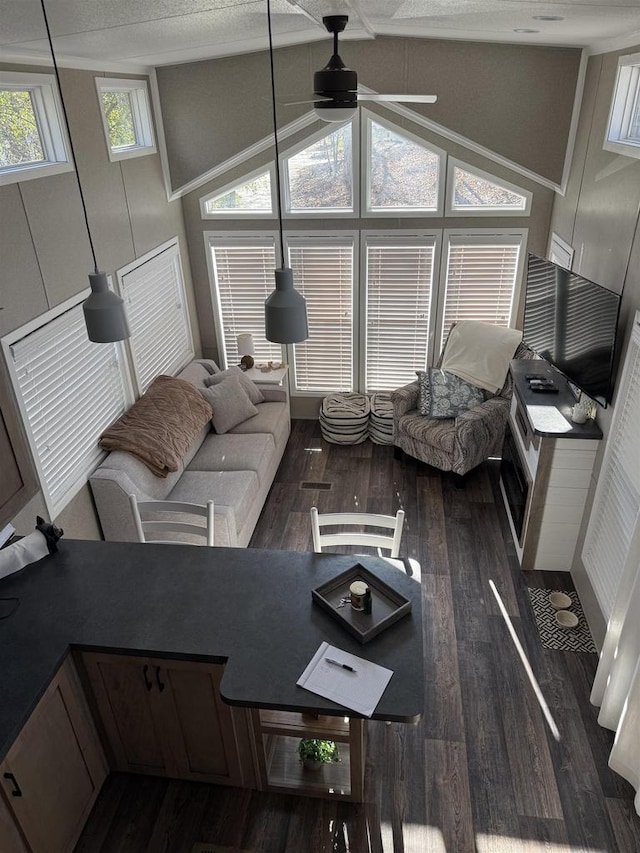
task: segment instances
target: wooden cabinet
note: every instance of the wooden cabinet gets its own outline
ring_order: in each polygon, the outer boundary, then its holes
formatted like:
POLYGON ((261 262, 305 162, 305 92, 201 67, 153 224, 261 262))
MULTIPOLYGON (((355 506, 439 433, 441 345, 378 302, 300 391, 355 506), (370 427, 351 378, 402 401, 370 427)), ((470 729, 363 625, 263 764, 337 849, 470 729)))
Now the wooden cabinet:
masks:
POLYGON ((84 652, 82 657, 115 766, 119 770, 229 785, 252 787, 255 779, 250 751, 249 724, 244 711, 230 708, 221 699, 218 688, 225 666, 205 663, 84 652))
POLYGON ((13 816, 0 794, 0 850, 3 853, 28 853, 27 849, 13 816))
POLYGON ((254 734, 258 764, 259 789, 309 796, 345 799, 358 802, 363 801, 366 734, 366 720, 322 715, 316 716, 290 712, 259 709, 253 711, 254 734), (315 738, 334 741, 338 744, 340 762, 327 764, 318 769, 306 769, 301 765, 298 754, 299 741, 303 738, 315 738))
MULTIPOLYGON (((3 794, 33 853, 65 853, 72 850, 107 774, 106 762, 84 700, 72 662, 69 658, 56 675, 0 766, 3 794)), ((9 850, 21 850, 15 834, 9 850)))

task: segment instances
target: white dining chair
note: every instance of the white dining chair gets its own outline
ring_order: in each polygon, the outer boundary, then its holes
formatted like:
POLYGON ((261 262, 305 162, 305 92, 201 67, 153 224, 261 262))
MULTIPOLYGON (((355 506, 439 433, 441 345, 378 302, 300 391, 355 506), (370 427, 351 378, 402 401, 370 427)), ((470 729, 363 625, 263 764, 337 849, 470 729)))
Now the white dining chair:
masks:
POLYGON ((138 501, 135 495, 129 494, 129 501, 139 543, 152 542, 159 544, 196 544, 210 546, 214 546, 214 501, 209 501, 203 505, 172 501, 138 501), (165 538, 167 534, 179 534, 197 537, 203 541, 199 542, 183 539, 173 539, 165 538), (206 521, 205 525, 196 523, 194 517, 203 517, 206 521))
POLYGON ((399 554, 405 514, 403 510, 398 510, 395 516, 366 513, 318 513, 316 506, 310 509, 314 552, 321 553, 324 548, 334 546, 363 546, 376 548, 379 556, 420 582, 420 563, 412 558, 400 559, 399 554), (337 532, 323 532, 323 528, 338 526, 342 529, 337 532), (364 532, 365 527, 376 528, 376 532, 364 532), (388 555, 382 552, 389 551, 388 555))

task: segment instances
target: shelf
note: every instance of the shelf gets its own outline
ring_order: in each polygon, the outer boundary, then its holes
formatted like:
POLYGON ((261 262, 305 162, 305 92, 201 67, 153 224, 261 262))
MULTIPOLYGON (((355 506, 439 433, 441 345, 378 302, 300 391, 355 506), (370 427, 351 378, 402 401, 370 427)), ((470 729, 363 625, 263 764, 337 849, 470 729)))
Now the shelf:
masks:
POLYGON ((298 736, 300 738, 316 738, 346 743, 349 741, 350 733, 349 719, 344 717, 321 715, 316 719, 310 715, 281 711, 274 711, 261 709, 259 713, 261 732, 265 734, 298 736))
POLYGON ((265 737, 265 746, 268 787, 292 793, 303 793, 307 796, 350 796, 351 792, 350 780, 351 776, 349 747, 343 744, 340 748, 341 761, 324 765, 318 770, 307 769, 301 764, 298 754, 299 737, 277 736, 265 737))

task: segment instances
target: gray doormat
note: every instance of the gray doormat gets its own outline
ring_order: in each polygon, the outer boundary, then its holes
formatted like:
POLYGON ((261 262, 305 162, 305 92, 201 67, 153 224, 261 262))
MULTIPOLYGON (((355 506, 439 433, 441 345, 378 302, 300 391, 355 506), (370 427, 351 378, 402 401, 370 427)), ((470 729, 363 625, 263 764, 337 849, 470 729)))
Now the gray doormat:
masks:
POLYGON ((578 617, 579 623, 575 629, 566 629, 558 626, 555 620, 555 611, 548 599, 549 593, 557 591, 537 588, 527 588, 532 605, 538 630, 543 647, 552 649, 579 652, 596 653, 597 650, 592 638, 578 595, 575 591, 561 591, 569 595, 573 604, 568 609, 578 617))

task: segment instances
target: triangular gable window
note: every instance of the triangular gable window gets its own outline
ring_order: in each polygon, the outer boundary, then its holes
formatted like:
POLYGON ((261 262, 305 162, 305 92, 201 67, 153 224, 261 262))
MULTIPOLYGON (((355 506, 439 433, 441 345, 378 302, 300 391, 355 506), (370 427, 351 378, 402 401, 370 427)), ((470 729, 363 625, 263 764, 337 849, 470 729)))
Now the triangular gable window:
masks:
POLYGON ((460 216, 476 216, 485 214, 516 215, 529 215, 532 193, 451 158, 449 162, 449 180, 447 212, 460 216))
POLYGON ((327 133, 323 129, 321 137, 317 135, 310 145, 306 140, 303 147, 298 147, 283 158, 285 197, 285 211, 289 214, 353 214, 354 208, 353 125, 349 123, 327 133))
POLYGON ((274 208, 272 195, 272 191, 274 182, 272 176, 273 169, 269 167, 244 177, 240 181, 226 187, 214 194, 201 199, 202 218, 217 218, 248 217, 252 218, 272 216, 274 208))
POLYGON ((390 123, 367 116, 366 139, 367 161, 366 214, 387 214, 392 211, 394 215, 441 214, 442 205, 441 176, 444 152, 424 142, 409 132, 401 131, 390 123))

